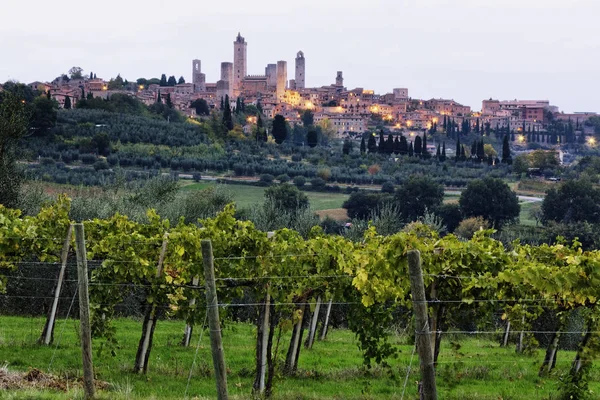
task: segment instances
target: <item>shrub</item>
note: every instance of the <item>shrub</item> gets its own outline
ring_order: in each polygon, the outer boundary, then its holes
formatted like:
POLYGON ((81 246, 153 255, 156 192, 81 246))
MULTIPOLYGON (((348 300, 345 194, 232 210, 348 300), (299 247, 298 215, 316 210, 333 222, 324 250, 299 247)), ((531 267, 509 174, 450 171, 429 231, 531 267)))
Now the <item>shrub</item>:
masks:
POLYGON ((394 185, 393 183, 388 181, 389 182, 386 182, 382 185, 381 192, 386 193, 393 193, 395 189, 394 185))
POLYGON ((260 183, 268 185, 272 184, 274 180, 275 179, 273 175, 269 174, 263 174, 261 175, 260 176, 260 183))
POLYGON ((304 186, 306 182, 306 178, 303 176, 296 176, 293 181, 295 186, 299 187, 303 187, 304 186))
POLYGON ((317 178, 313 178, 310 183, 311 183, 311 186, 318 189, 325 187, 326 183, 322 178, 318 177, 317 178))
POLYGON ((277 177, 276 179, 281 183, 286 183, 290 181, 290 176, 286 174, 282 174, 278 176, 277 177))
POLYGON ((468 240, 472 238, 475 233, 481 229, 487 229, 490 227, 489 222, 481 217, 470 217, 460 222, 454 233, 458 236, 468 240))

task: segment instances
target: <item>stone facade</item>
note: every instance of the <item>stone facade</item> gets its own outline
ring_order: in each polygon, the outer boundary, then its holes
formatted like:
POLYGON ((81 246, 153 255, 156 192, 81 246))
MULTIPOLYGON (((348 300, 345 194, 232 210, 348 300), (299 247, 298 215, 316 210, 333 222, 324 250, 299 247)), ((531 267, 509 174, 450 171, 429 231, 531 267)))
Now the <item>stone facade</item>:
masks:
POLYGON ((287 61, 277 61, 277 74, 276 97, 277 100, 282 100, 285 93, 287 80, 287 61))
POLYGON ((247 74, 247 44, 244 38, 239 34, 234 42, 233 81, 233 92, 236 93, 241 89, 241 84, 243 79, 247 74))

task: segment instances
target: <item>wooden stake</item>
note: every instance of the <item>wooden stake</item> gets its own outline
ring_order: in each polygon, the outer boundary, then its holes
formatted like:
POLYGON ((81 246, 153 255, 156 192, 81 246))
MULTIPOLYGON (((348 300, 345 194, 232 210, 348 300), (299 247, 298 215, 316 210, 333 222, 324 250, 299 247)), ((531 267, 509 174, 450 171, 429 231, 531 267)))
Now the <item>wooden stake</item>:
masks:
POLYGON ((270 331, 270 295, 268 291, 268 285, 267 288, 267 292, 265 300, 264 311, 264 315, 262 323, 261 352, 260 368, 259 389, 259 393, 263 393, 265 389, 265 381, 267 366, 268 346, 270 331))
MULTIPOLYGON (((144 320, 144 324, 142 337, 138 346, 138 350, 136 357, 135 372, 140 373, 146 373, 148 364, 149 355, 151 348, 152 338, 156 323, 156 315, 157 311, 156 298, 152 304, 149 312, 144 320)), ((168 241, 166 233, 162 245, 157 267, 156 278, 161 278, 163 267, 168 241)))
POLYGON ((332 306, 332 302, 333 298, 331 298, 328 303, 324 324, 322 328, 320 339, 321 340, 325 340, 328 331, 328 327, 332 306))
POLYGON ((78 223, 74 225, 76 244, 76 253, 78 272, 78 284, 79 298, 81 341, 83 368, 84 375, 83 380, 85 399, 92 399, 95 393, 92 354, 91 329, 90 321, 87 264, 84 227, 82 223, 78 223))
POLYGON ((73 226, 69 225, 66 238, 61 253, 61 265, 57 285, 55 290, 53 303, 45 328, 45 334, 43 337, 43 343, 48 346, 52 341, 53 333, 55 324, 55 320, 59 299, 61 292, 64 279, 71 239, 73 226))
MULTIPOLYGON (((193 332, 193 326, 188 323, 187 322, 185 329, 184 337, 182 343, 183 347, 188 347, 190 343, 192 334, 193 332)), ((199 277, 195 276, 192 281, 192 285, 195 289, 196 288, 199 282, 199 277)), ((196 298, 194 297, 193 296, 189 303, 190 309, 194 306, 196 302, 196 298)))
POLYGON ((207 313, 208 314, 212 355, 216 381, 217 395, 217 400, 227 400, 228 398, 226 369, 222 341, 219 318, 218 301, 217 297, 214 267, 214 261, 212 249, 212 244, 210 240, 202 240, 201 245, 202 249, 206 288, 207 313))
POLYGON ((510 319, 507 323, 504 336, 503 343, 503 347, 507 347, 509 339, 511 325, 510 321, 510 319))
POLYGON ((419 354, 422 386, 422 400, 437 400, 437 394, 434 365, 433 364, 433 355, 431 343, 431 336, 428 324, 428 316, 426 299, 421 264, 420 252, 417 250, 412 250, 408 252, 408 264, 409 274, 415 319, 416 341, 416 346, 419 354))
POLYGON ((321 304, 321 296, 318 296, 317 299, 314 311, 312 316, 311 321, 310 329, 306 347, 307 349, 311 349, 313 345, 316 334, 316 331, 318 320, 321 304))

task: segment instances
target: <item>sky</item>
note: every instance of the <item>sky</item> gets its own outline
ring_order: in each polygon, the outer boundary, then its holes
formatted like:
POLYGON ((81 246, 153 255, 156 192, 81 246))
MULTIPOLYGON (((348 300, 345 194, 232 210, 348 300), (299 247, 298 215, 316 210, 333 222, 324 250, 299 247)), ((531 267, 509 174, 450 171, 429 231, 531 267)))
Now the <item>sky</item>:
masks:
POLYGON ((345 86, 349 89, 360 87, 384 94, 395 88, 408 88, 411 98, 452 98, 479 111, 483 99, 546 99, 564 111, 600 111, 600 24, 596 23, 600 10, 600 0, 296 0, 230 0, 226 1, 194 0, 112 0, 93 1, 3 0, 0 15, 0 82, 15 80, 27 83, 37 80, 49 81, 76 65, 107 80, 119 74, 128 80, 174 75, 191 81, 192 59, 199 58, 208 82, 216 82, 220 76, 220 62, 233 60, 233 42, 239 30, 248 43, 248 74, 263 74, 266 64, 285 59, 288 63, 288 80, 293 78, 295 54, 301 49, 306 56, 306 87, 328 85, 335 82, 336 71, 343 71, 345 86))

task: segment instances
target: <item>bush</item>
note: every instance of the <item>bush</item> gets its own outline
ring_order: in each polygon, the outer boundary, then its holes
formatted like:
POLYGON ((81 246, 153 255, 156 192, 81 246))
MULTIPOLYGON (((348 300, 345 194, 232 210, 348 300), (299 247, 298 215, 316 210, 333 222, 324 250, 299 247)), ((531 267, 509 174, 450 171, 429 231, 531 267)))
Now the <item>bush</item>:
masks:
POLYGON ((388 181, 389 182, 386 182, 382 185, 381 192, 386 193, 393 193, 395 189, 395 187, 393 183, 388 181))
POLYGON ((454 233, 458 236, 468 240, 472 238, 475 233, 481 229, 489 229, 490 226, 488 221, 487 221, 481 217, 470 217, 460 222, 454 233))
POLYGON ((303 187, 304 186, 306 182, 306 178, 303 176, 296 176, 293 181, 295 186, 299 187, 303 187))
POLYGON ((102 170, 106 170, 110 168, 109 167, 108 163, 104 160, 99 160, 95 162, 93 166, 94 170, 98 171, 102 170))
POLYGON ((261 175, 260 176, 260 183, 268 185, 272 184, 274 180, 275 179, 273 175, 269 174, 263 174, 261 175))
POLYGON ((286 174, 282 174, 278 176, 277 177, 276 179, 281 183, 286 183, 290 181, 290 176, 286 174))
POLYGON ((317 177, 319 178, 314 178, 310 181, 312 187, 318 189, 325 187, 326 183, 324 179, 317 177))

